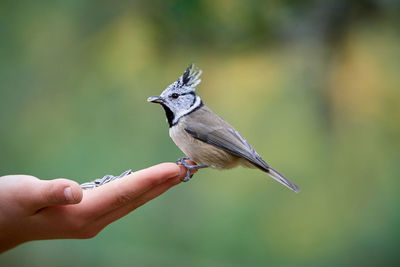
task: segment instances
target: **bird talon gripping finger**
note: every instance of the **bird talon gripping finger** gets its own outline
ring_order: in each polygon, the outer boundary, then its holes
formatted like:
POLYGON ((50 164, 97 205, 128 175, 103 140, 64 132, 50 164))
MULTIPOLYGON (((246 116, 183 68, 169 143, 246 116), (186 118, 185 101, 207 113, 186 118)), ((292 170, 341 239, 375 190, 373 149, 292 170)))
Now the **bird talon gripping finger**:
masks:
POLYGON ((184 158, 179 158, 176 162, 177 165, 182 165, 186 167, 187 169, 187 176, 183 179, 181 179, 181 181, 186 182, 190 180, 193 176, 193 174, 191 174, 191 170, 195 169, 204 168, 208 167, 208 165, 191 165, 184 160, 190 160, 190 158, 186 157, 182 157, 184 158))
POLYGON ((200 98, 195 92, 196 86, 201 82, 200 78, 201 70, 195 69, 193 65, 190 65, 180 78, 165 89, 160 96, 153 96, 148 98, 148 102, 158 103, 164 108, 169 126, 169 130, 170 136, 176 144, 185 154, 188 158, 183 158, 178 160, 177 164, 183 165, 188 169, 188 173, 184 181, 190 180, 191 169, 203 168, 208 166, 218 169, 228 169, 240 165, 253 168, 258 168, 265 172, 275 180, 296 192, 299 192, 299 188, 293 183, 277 171, 270 167, 244 138, 228 123, 205 106, 200 98), (189 158, 200 165, 191 165, 184 161, 189 158))

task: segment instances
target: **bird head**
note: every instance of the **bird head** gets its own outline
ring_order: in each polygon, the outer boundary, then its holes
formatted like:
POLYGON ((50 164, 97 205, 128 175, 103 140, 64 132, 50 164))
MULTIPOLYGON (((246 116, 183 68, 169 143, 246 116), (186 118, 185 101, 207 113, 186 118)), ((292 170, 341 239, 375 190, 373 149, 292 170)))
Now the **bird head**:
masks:
POLYGON ((192 63, 186 70, 180 78, 169 86, 162 92, 160 96, 153 96, 148 98, 147 101, 149 102, 161 104, 165 111, 167 118, 170 127, 174 125, 178 122, 181 117, 190 113, 198 108, 203 104, 200 98, 195 92, 195 88, 202 80, 198 77, 201 75, 202 71, 194 68, 194 66, 192 63))

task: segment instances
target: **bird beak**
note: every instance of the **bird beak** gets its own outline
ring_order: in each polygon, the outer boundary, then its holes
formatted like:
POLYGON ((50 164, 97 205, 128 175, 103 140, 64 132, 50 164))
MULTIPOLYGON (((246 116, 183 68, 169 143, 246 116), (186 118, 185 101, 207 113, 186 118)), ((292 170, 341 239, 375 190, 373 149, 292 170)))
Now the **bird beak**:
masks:
POLYGON ((152 96, 147 99, 148 102, 157 103, 162 103, 164 102, 162 97, 160 96, 152 96))

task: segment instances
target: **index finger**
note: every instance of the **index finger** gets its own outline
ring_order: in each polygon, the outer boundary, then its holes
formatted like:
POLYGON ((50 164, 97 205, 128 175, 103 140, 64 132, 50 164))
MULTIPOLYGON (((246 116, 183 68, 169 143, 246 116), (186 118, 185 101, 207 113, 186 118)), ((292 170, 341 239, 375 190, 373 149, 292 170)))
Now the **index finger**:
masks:
POLYGON ((82 202, 87 213, 97 217, 130 203, 152 188, 173 178, 180 179, 184 177, 186 173, 186 168, 182 166, 179 166, 173 163, 163 163, 130 174, 121 179, 111 182, 93 190, 85 192, 85 195, 82 202))

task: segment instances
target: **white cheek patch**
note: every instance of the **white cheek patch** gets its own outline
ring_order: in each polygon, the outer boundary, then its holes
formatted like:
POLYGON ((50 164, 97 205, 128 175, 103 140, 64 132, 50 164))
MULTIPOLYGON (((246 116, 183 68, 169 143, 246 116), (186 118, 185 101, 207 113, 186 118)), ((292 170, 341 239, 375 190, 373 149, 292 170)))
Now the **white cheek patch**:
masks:
POLYGON ((175 113, 175 118, 174 116, 173 124, 176 124, 179 120, 182 117, 191 112, 197 108, 201 105, 201 99, 200 97, 196 95, 196 99, 194 103, 189 109, 185 110, 180 110, 175 113))

